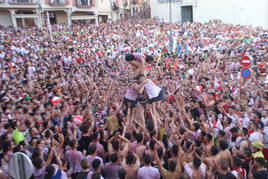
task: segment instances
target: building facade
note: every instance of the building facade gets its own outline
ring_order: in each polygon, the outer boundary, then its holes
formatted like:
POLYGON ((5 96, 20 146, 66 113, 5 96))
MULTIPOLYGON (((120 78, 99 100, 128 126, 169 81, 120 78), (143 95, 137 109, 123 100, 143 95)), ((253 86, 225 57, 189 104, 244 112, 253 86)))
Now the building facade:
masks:
POLYGON ((149 6, 149 0, 111 0, 112 7, 113 13, 114 14, 112 14, 114 18, 111 19, 116 19, 116 20, 124 18, 128 18, 128 17, 140 15, 146 11, 146 10, 149 6))
POLYGON ((15 29, 20 26, 34 26, 41 27, 48 23, 48 19, 51 24, 66 24, 71 25, 72 23, 81 22, 94 23, 105 22, 109 19, 113 20, 117 20, 121 18, 125 18, 133 15, 142 11, 147 4, 148 6, 147 0, 0 0, 0 25, 5 27, 10 26, 14 27, 15 29))
POLYGON ((237 24, 246 25, 251 25, 255 27, 262 27, 268 29, 268 0, 258 0, 254 1, 250 0, 150 0, 151 8, 151 17, 157 17, 164 21, 181 22, 191 21, 196 22, 207 22, 213 19, 220 20, 225 23, 237 24))

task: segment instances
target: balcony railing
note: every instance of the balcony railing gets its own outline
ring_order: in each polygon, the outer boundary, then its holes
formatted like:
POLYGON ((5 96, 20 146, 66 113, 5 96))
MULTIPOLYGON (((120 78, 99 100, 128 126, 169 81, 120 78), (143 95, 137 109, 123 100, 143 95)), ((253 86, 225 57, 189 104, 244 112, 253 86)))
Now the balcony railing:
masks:
POLYGON ((49 3, 51 6, 62 6, 67 5, 68 1, 67 3, 67 0, 50 0, 49 3))
POLYGON ((94 4, 90 1, 92 0, 76 0, 77 6, 78 7, 92 7, 93 5, 94 4))
POLYGON ((9 3, 12 4, 36 4, 37 2, 37 0, 9 0, 9 3))

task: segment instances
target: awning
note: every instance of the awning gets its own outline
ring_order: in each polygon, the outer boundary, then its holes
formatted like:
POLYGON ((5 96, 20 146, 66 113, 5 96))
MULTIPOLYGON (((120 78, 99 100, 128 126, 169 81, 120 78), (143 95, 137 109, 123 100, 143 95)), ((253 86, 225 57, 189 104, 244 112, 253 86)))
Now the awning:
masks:
POLYGON ((38 18, 38 15, 32 14, 15 14, 15 16, 14 14, 15 18, 38 18))
POLYGON ((74 20, 89 20, 96 19, 96 16, 72 16, 71 19, 74 20))

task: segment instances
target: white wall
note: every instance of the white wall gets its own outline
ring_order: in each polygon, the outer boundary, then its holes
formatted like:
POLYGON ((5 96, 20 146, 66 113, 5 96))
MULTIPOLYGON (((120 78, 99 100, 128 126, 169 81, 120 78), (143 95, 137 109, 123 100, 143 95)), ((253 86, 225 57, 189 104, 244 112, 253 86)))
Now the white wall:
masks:
MULTIPOLYGON (((160 19, 165 21, 168 22, 170 21, 170 5, 169 0, 161 0, 159 1, 164 1, 167 3, 158 3, 158 0, 152 0, 150 1, 151 9, 151 16, 154 17, 159 17, 160 19)), ((172 22, 180 22, 181 20, 181 6, 194 5, 196 0, 183 0, 183 3, 177 2, 172 2, 171 8, 172 10, 172 22)), ((197 13, 193 13, 193 18, 195 21, 195 14, 197 13)), ((195 7, 193 7, 193 11, 195 11, 195 7)))
POLYGON ((212 19, 219 19, 223 21, 225 23, 240 24, 244 25, 261 26, 265 28, 268 28, 268 1, 266 0, 200 0, 197 5, 198 13, 198 21, 202 22, 206 22, 212 19))
POLYGON ((0 11, 0 25, 4 26, 5 27, 13 25, 11 24, 10 13, 7 11, 0 11))
POLYGON ((111 9, 109 8, 111 7, 110 3, 111 5, 110 0, 98 0, 98 11, 105 12, 111 12, 111 9))
MULTIPOLYGON (((193 20, 197 22, 206 22, 210 20, 217 19, 221 20, 225 23, 240 24, 244 25, 261 26, 268 29, 268 0, 184 0, 183 3, 172 3, 172 21, 175 22, 181 21, 181 10, 180 6, 193 5, 193 20)), ((158 4, 158 0, 151 0, 151 14, 153 18, 155 16, 166 21, 169 21, 169 3, 158 4)))

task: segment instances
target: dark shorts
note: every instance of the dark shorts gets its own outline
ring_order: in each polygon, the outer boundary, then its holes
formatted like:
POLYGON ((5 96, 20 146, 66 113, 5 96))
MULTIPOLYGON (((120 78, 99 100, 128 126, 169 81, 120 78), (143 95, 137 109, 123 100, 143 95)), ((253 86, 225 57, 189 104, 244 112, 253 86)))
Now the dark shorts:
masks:
POLYGON ((158 96, 148 100, 150 104, 151 103, 161 101, 165 100, 164 99, 164 95, 162 90, 161 90, 158 96))
POLYGON ((132 108, 136 106, 137 105, 137 101, 131 100, 125 97, 124 96, 123 103, 124 105, 128 106, 128 104, 132 105, 130 107, 132 108))
POLYGON ((135 75, 134 80, 138 80, 137 81, 141 78, 145 76, 142 74, 140 74, 136 76, 135 75))

